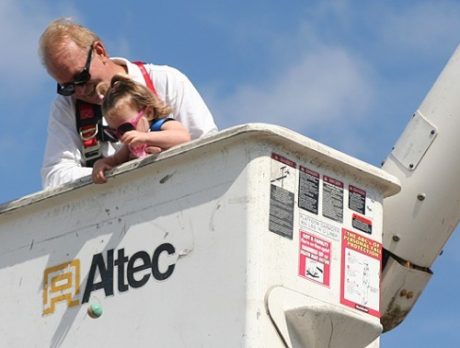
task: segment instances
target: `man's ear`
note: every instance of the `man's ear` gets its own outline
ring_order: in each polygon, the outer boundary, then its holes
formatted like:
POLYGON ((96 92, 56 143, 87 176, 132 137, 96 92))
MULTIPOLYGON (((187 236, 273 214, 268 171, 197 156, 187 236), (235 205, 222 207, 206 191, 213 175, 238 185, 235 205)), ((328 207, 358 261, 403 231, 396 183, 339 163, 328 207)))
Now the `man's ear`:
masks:
POLYGON ((106 50, 104 44, 100 41, 98 40, 93 43, 93 47, 97 55, 98 55, 104 58, 108 58, 109 57, 106 50))

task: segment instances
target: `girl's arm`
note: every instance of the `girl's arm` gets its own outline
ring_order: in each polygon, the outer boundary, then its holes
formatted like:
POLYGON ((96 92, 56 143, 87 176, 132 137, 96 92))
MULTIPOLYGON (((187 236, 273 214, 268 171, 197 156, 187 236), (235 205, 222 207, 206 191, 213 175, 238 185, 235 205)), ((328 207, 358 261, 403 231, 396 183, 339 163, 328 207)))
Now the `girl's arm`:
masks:
POLYGON ((131 131, 124 134, 120 140, 126 145, 130 146, 134 146, 142 144, 146 144, 147 146, 158 147, 165 150, 177 145, 190 141, 191 139, 189 132, 181 123, 175 120, 170 120, 163 124, 160 131, 154 131, 146 133, 135 131, 131 131))
POLYGON ((129 150, 128 146, 124 145, 113 155, 103 158, 95 162, 93 166, 92 179, 94 183, 99 184, 107 182, 107 178, 105 176, 104 172, 129 160, 129 150))

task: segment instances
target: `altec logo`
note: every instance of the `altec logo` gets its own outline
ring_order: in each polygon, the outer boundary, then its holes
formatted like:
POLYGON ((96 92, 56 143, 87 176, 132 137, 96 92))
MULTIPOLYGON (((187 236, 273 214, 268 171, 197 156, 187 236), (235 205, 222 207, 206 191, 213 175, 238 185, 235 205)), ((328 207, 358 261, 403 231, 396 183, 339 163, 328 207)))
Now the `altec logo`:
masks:
MULTIPOLYGON (((165 269, 159 269, 160 258, 176 253, 173 245, 169 243, 164 243, 155 248, 151 256, 147 251, 139 251, 130 256, 125 255, 125 249, 118 249, 115 254, 114 248, 106 251, 105 259, 103 253, 95 254, 92 259, 87 281, 85 285, 81 304, 88 302, 93 291, 103 289, 106 297, 114 295, 114 281, 116 273, 118 292, 125 292, 132 288, 140 288, 148 282, 151 275, 155 279, 160 281, 168 279, 175 269, 175 263, 169 264, 165 269)), ((66 302, 68 307, 74 307, 80 304, 80 260, 77 259, 47 268, 44 272, 43 305, 43 315, 54 313, 57 303, 66 302)))

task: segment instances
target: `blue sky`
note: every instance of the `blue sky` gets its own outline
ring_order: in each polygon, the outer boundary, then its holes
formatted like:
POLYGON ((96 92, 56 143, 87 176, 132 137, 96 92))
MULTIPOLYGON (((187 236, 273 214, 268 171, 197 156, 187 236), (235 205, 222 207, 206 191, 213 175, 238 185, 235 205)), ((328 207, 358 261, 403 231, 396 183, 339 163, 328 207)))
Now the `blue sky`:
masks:
MULTIPOLYGON (((281 125, 377 166, 384 160, 412 114, 417 108, 460 41, 460 1, 326 1, 292 0, 288 2, 270 0, 236 1, 182 1, 178 0, 132 1, 129 6, 115 1, 24 1, 2 0, 0 4, 0 44, 3 48, 0 85, 0 104, 2 111, 0 133, 1 179, 0 202, 6 202, 41 189, 40 170, 45 142, 49 106, 54 97, 55 85, 41 66, 36 52, 38 38, 47 23, 56 17, 69 16, 90 27, 102 37, 111 55, 174 66, 188 75, 210 107, 220 128, 248 122, 263 122, 281 125)), ((415 308, 403 324, 382 337, 382 347, 453 347, 460 344, 460 321, 458 317, 460 284, 458 274, 460 255, 455 249, 460 243, 458 233, 453 235, 443 254, 433 266, 434 276, 415 308)))

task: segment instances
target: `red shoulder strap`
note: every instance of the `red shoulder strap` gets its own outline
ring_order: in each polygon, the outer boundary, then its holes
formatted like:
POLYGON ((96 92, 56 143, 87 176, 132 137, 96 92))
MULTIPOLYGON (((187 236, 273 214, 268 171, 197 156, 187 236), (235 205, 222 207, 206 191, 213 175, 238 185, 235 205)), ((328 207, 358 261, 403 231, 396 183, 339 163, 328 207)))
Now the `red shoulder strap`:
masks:
POLYGON ((132 63, 137 65, 140 69, 144 78, 146 84, 149 89, 156 95, 158 95, 155 89, 153 82, 150 77, 144 65, 145 63, 138 61, 134 61, 136 62, 132 62, 132 63))

